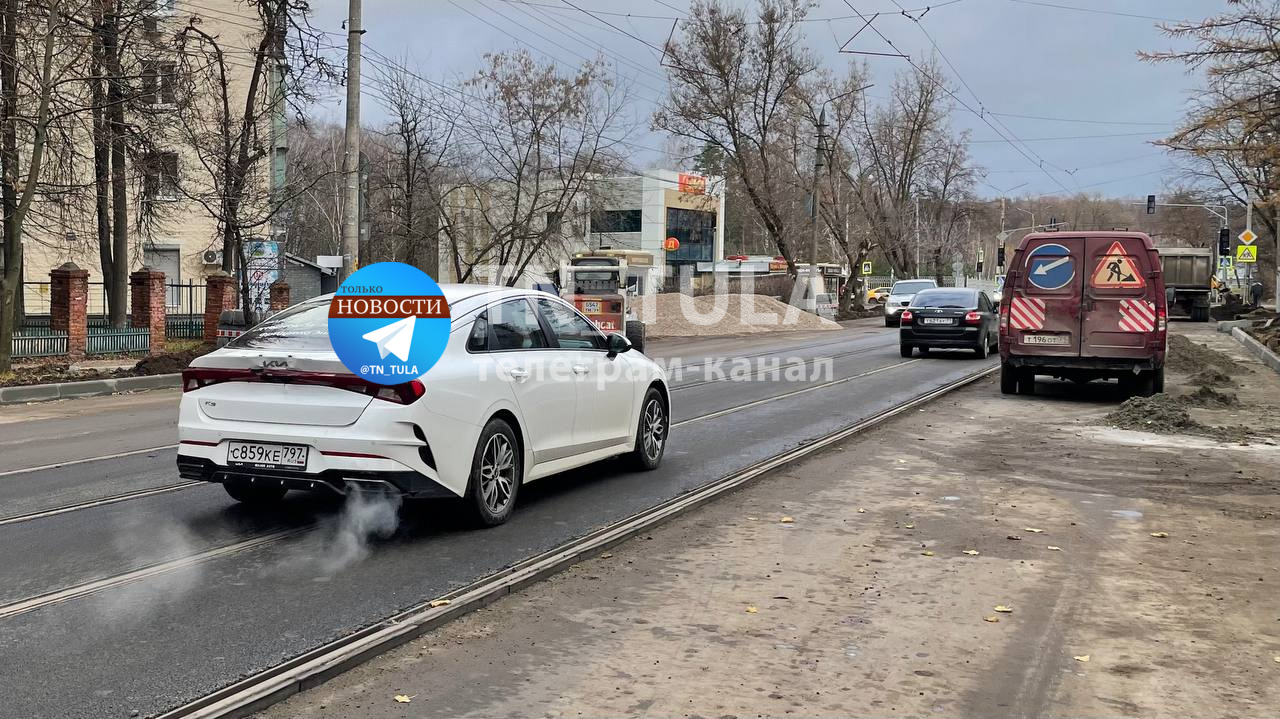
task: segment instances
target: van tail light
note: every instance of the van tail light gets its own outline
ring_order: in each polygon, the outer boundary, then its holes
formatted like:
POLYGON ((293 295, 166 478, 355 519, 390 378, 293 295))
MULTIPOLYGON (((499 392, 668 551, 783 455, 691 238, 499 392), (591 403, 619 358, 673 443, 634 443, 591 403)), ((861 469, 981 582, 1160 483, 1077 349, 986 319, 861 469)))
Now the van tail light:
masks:
POLYGON ((1009 327, 1009 305, 1002 302, 999 312, 999 328, 1001 332, 1007 331, 1009 327))
POLYGON ((913 313, 909 310, 903 310, 900 315, 900 322, 907 323, 912 322, 913 318, 913 313))
POLYGON ((1157 307, 1157 320, 1156 329, 1159 334, 1163 335, 1167 333, 1167 307, 1157 307))
POLYGON ((964 323, 968 325, 980 325, 982 321, 982 316, 979 312, 971 311, 966 313, 963 319, 964 323))
POLYGON ((225 382, 268 383, 322 386, 349 391, 402 405, 412 404, 425 395, 425 385, 418 379, 394 385, 379 385, 350 374, 307 372, 290 370, 280 371, 269 371, 234 368, 188 368, 182 372, 183 391, 187 392, 225 382))

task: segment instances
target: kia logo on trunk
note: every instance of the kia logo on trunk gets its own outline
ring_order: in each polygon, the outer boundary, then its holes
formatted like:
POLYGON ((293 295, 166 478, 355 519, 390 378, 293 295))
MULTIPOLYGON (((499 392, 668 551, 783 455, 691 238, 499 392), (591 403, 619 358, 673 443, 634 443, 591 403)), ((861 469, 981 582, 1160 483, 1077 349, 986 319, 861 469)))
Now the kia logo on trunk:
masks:
POLYGON ((263 360, 260 366, 264 369, 283 369, 288 368, 289 364, 287 359, 270 359, 268 360, 263 360))

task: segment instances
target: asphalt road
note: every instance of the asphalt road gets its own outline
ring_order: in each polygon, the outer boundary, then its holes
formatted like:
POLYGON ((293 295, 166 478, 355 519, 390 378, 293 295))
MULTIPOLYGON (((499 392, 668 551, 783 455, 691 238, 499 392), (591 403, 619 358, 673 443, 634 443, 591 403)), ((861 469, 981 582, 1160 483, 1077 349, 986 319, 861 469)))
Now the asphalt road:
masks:
MULTIPOLYGON (((527 486, 511 522, 483 532, 461 526, 450 503, 402 506, 394 534, 365 548, 335 505, 305 496, 289 497, 282 512, 260 513, 237 506, 217 486, 197 485, 21 521, 4 521, 26 513, 52 511, 129 492, 177 485, 173 449, 151 449, 172 444, 176 393, 166 392, 0 410, 4 431, 0 465, 0 662, 5 692, 0 717, 124 717, 156 714, 525 558, 990 365, 959 353, 907 360, 898 357, 896 332, 865 321, 841 331, 653 344, 652 354, 680 362, 684 370, 673 387, 673 428, 664 463, 655 473, 631 473, 608 461, 527 486), (832 360, 833 375, 794 381, 768 376, 751 381, 716 381, 705 373, 713 357, 782 358, 832 360)), ((353 518, 373 522, 376 511, 353 518)))

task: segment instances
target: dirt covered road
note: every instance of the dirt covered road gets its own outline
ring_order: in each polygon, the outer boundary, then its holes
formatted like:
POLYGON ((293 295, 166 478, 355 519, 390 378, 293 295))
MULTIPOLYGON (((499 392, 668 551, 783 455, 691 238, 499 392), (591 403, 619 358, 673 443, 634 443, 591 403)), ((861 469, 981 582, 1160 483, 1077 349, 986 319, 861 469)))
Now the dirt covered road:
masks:
MULTIPOLYGON (((805 462, 431 634, 264 713, 264 717, 776 717, 1151 717, 1274 716, 1280 707, 1280 590, 1275 551, 1280 542, 1279 377, 1236 351, 1229 338, 1189 324, 1174 327, 1239 363, 1215 389, 1236 396, 1235 404, 1206 407, 1186 401, 1196 426, 1245 426, 1253 433, 1223 441, 1181 433, 1152 433, 1108 427, 1105 417, 1119 402, 1113 387, 1044 383, 1035 397, 1002 397, 993 381, 975 385, 805 462)), ((1199 389, 1185 374, 1170 375, 1171 397, 1199 389)))

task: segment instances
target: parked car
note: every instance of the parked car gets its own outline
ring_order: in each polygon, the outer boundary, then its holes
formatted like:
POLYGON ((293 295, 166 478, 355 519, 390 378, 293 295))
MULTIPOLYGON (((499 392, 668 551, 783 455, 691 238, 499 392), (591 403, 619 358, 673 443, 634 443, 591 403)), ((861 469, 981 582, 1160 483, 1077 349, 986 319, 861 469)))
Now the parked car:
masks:
POLYGON ((331 347, 327 327, 330 295, 318 298, 275 315, 213 352, 197 359, 183 374, 177 465, 182 478, 222 483, 230 497, 245 503, 271 504, 295 489, 340 495, 360 489, 394 492, 409 497, 463 497, 472 514, 485 526, 507 520, 523 483, 609 457, 625 455, 637 469, 656 469, 663 456, 669 428, 670 400, 665 372, 618 334, 604 335, 568 302, 542 292, 475 285, 443 285, 442 290, 451 307, 452 330, 442 357, 424 376, 392 387, 370 383, 347 371, 331 347))
POLYGON ((1023 238, 1011 261, 1000 311, 1001 390, 1005 393, 1032 394, 1037 374, 1084 382, 1099 378, 1117 378, 1129 392, 1145 396, 1163 391, 1168 309, 1160 258, 1149 236, 1136 232, 1069 233, 1032 233, 1023 238))
POLYGON ((998 344, 998 308, 983 291, 965 288, 935 288, 922 290, 915 295, 910 307, 900 313, 900 352, 902 357, 911 357, 914 349, 919 349, 923 355, 932 349, 949 348, 972 349, 979 358, 985 358, 998 344))
POLYGON ((888 296, 890 289, 889 287, 877 287, 868 291, 866 301, 869 303, 879 304, 884 303, 888 296))
POLYGON ((914 279, 895 282, 891 288, 886 298, 884 312, 885 326, 896 326, 899 321, 899 315, 910 303, 915 294, 922 290, 937 287, 937 283, 931 279, 914 279))

